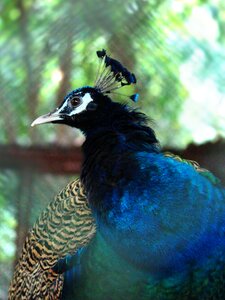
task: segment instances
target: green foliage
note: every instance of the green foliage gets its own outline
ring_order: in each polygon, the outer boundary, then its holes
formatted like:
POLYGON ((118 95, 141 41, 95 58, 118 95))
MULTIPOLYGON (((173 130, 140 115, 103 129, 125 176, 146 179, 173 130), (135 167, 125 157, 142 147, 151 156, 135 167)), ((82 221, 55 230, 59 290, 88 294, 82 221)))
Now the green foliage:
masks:
POLYGON ((14 204, 12 195, 15 195, 15 191, 17 186, 17 179, 14 173, 9 171, 5 171, 5 172, 0 174, 0 212, 1 210, 0 219, 0 242, 1 240, 0 247, 0 264, 9 260, 13 260, 15 249, 15 230, 16 224, 13 206, 14 204))
POLYGON ((0 143, 18 143, 22 144, 59 142, 60 134, 51 126, 41 127, 31 130, 29 125, 36 116, 54 108, 68 90, 87 84, 93 84, 97 67, 95 50, 104 47, 110 54, 119 59, 137 74, 141 108, 157 122, 156 130, 163 144, 169 146, 183 147, 192 141, 203 142, 223 134, 225 125, 216 107, 224 103, 224 76, 225 64, 223 47, 225 42, 224 34, 225 22, 224 5, 223 1, 177 1, 146 1, 142 0, 108 1, 63 1, 59 0, 39 1, 21 0, 19 1, 2 1, 1 6, 0 27, 3 33, 0 38, 1 68, 0 80, 1 92, 0 99, 4 112, 0 117, 0 124, 3 129, 0 133, 0 143), (203 97, 210 103, 216 98, 214 108, 210 107, 210 113, 201 114, 198 121, 193 107, 202 111, 203 97), (194 131, 197 127, 207 131, 203 138, 199 137, 200 133, 194 131), (213 91, 208 97, 207 85, 210 81, 213 91), (194 120, 192 127, 187 121, 191 116, 194 120), (197 89, 203 84, 204 88, 197 93, 197 89), (199 93, 201 106, 198 104, 199 93))
POLYGON ((15 219, 13 215, 9 210, 3 209, 1 210, 0 221, 0 225, 1 223, 0 230, 0 238, 1 242, 0 247, 0 263, 8 261, 13 259, 15 251, 15 242, 14 244, 15 238, 15 228, 16 224, 15 219))

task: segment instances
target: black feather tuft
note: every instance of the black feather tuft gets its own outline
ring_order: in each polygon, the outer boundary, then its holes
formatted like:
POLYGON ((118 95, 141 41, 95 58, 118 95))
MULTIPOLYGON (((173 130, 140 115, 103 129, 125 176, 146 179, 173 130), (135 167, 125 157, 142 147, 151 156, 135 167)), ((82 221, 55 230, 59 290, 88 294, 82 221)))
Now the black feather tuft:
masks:
POLYGON ((99 50, 96 52, 98 57, 101 58, 103 58, 106 54, 106 50, 104 49, 100 50, 99 50))
MULTIPOLYGON (((96 52, 98 57, 102 60, 102 62, 98 72, 97 79, 96 78, 95 88, 97 89, 102 93, 109 93, 112 91, 120 88, 127 85, 136 84, 137 81, 135 75, 132 73, 126 68, 118 61, 108 56, 105 49, 103 49, 96 52)), ((137 101, 137 96, 132 96, 131 100, 136 101, 137 101)))

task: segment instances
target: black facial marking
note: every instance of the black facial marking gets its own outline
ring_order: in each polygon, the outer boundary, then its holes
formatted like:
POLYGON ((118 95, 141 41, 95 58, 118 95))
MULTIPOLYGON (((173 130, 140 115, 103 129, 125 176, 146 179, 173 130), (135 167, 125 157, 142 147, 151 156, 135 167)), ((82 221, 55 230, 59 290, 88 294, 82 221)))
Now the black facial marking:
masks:
POLYGON ((87 105, 86 110, 92 111, 96 110, 98 105, 95 103, 91 102, 87 105))

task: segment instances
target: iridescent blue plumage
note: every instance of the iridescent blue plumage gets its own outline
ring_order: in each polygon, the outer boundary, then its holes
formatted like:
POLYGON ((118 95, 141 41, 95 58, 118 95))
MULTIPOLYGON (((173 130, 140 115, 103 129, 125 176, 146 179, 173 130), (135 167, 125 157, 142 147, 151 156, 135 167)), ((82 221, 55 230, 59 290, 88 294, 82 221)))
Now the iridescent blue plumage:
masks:
MULTIPOLYGON (((204 282, 213 276, 219 268, 224 269, 225 265, 225 192, 223 188, 214 184, 190 165, 165 156, 161 152, 153 131, 145 124, 146 118, 141 114, 131 110, 127 107, 104 98, 105 104, 99 112, 99 120, 89 119, 92 126, 85 127, 84 131, 86 138, 83 148, 85 156, 82 174, 82 179, 88 193, 88 198, 97 221, 98 229, 98 236, 82 259, 83 270, 84 274, 79 278, 74 278, 76 299, 136 299, 137 291, 142 295, 137 299, 208 299, 202 297, 204 289, 204 282), (185 292, 188 296, 178 297, 177 288, 181 294, 185 292), (120 290, 116 277, 120 278, 120 290), (97 283, 98 288, 91 287, 97 283), (104 255, 100 254, 104 247, 104 255), (96 122, 100 123, 101 127, 97 126, 96 122)), ((217 288, 222 289, 225 282, 219 282, 217 288)), ((211 289, 216 289, 213 282, 211 289)))
POLYGON ((84 156, 81 179, 87 193, 87 197, 97 224, 97 235, 84 252, 78 253, 76 259, 70 258, 69 262, 73 261, 65 275, 65 283, 62 299, 91 300, 112 299, 173 300, 204 300, 208 299, 223 300, 225 293, 225 189, 211 176, 206 176, 195 167, 162 153, 154 132, 147 124, 147 119, 145 115, 113 101, 107 96, 112 90, 121 87, 122 79, 127 84, 136 83, 135 76, 122 66, 119 62, 108 57, 104 50, 98 52, 99 58, 104 58, 103 63, 106 67, 99 76, 94 87, 85 87, 74 91, 67 96, 60 107, 52 114, 38 118, 33 124, 39 124, 48 122, 61 123, 78 128, 83 132, 86 138, 83 148, 84 156))

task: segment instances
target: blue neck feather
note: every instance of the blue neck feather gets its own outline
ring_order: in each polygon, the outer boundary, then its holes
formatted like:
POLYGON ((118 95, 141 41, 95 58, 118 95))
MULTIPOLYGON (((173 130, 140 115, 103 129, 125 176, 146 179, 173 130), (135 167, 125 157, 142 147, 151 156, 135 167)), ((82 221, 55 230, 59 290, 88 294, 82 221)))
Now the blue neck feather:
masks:
POLYGON ((187 271, 193 264, 198 267, 208 260, 212 253, 224 249, 224 243, 222 239, 224 222, 224 191, 213 186, 211 182, 195 171, 192 166, 164 157, 160 152, 157 140, 152 129, 146 126, 146 117, 142 114, 130 110, 121 104, 109 103, 110 107, 100 113, 95 123, 101 126, 88 126, 85 132, 87 139, 83 146, 85 158, 81 177, 86 189, 88 198, 96 218, 99 231, 122 256, 140 269, 149 271, 160 276, 166 276, 175 272, 187 271), (135 248, 134 252, 129 250, 135 248))
MULTIPOLYGON (((147 117, 142 113, 130 109, 128 106, 113 102, 110 101, 99 114, 96 122, 83 131, 86 136, 86 140, 83 146, 84 160, 81 178, 87 189, 89 191, 92 186, 96 185, 98 180, 103 183, 104 179, 108 182, 112 180, 111 185, 115 183, 112 177, 118 177, 117 179, 121 178, 121 170, 115 170, 115 166, 119 165, 118 159, 126 157, 131 159, 137 152, 159 153, 160 149, 158 141, 153 130, 147 126, 147 117)), ((121 169, 124 167, 120 164, 121 169)))

